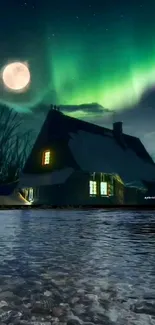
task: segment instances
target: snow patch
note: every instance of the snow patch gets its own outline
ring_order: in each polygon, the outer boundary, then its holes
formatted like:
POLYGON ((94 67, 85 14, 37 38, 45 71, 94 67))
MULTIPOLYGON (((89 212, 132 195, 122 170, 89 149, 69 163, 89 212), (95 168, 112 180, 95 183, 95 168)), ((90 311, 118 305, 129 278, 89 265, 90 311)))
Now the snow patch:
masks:
POLYGON ((30 202, 29 202, 23 198, 21 194, 19 193, 14 193, 8 196, 0 196, 0 205, 30 205, 30 202))

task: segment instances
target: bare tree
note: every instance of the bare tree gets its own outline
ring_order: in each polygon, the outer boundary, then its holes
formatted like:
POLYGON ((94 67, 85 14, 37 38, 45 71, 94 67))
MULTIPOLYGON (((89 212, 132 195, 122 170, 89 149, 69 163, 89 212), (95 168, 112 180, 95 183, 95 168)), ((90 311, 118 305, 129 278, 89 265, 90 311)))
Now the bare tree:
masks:
POLYGON ((24 165, 28 155, 32 147, 32 137, 33 131, 31 130, 25 132, 21 131, 22 127, 22 120, 19 114, 15 112, 11 109, 9 109, 5 106, 0 106, 0 183, 5 183, 12 182, 17 180, 22 169, 24 165))

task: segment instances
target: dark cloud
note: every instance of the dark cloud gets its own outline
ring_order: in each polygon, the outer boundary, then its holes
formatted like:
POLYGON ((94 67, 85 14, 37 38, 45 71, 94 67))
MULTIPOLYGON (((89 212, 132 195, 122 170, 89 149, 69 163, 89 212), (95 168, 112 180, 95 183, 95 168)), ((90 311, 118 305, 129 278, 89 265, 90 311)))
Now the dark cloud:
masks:
MULTIPOLYGON (((60 105, 60 110, 65 113, 65 112, 67 113, 82 112, 80 111, 96 115, 104 113, 110 113, 114 112, 110 110, 105 108, 102 106, 96 103, 89 103, 91 104, 73 105, 60 105)), ((49 105, 44 104, 40 104, 33 108, 34 113, 39 112, 46 114, 49 110, 50 108, 54 106, 54 104, 47 104, 49 105)))
POLYGON ((89 103, 91 104, 74 105, 62 105, 61 107, 62 111, 67 112, 75 112, 82 111, 87 113, 96 114, 101 114, 105 112, 109 112, 111 111, 107 109, 100 105, 96 103, 89 103))
POLYGON ((144 106, 151 107, 154 109, 155 109, 155 87, 153 87, 151 88, 146 90, 143 94, 141 98, 140 103, 141 104, 144 106))

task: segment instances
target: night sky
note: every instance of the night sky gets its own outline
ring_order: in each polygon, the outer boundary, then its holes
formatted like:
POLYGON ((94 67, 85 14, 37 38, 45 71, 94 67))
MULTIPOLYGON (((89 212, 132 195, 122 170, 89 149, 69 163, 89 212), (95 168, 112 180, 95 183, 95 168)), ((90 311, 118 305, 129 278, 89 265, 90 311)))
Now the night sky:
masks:
POLYGON ((0 100, 22 114, 25 120, 35 128, 39 127, 47 111, 46 105, 50 103, 63 105, 64 111, 74 116, 105 126, 111 127, 114 120, 124 120, 124 131, 135 136, 139 136, 155 159, 155 22, 155 0, 139 0, 118 0, 90 1, 86 0, 72 1, 20 0, 5 0, 0 5, 1 12, 0 29, 0 61, 1 69, 9 62, 16 60, 26 61, 29 66, 31 74, 31 83, 29 89, 24 94, 14 94, 5 90, 1 81, 0 90, 0 100))

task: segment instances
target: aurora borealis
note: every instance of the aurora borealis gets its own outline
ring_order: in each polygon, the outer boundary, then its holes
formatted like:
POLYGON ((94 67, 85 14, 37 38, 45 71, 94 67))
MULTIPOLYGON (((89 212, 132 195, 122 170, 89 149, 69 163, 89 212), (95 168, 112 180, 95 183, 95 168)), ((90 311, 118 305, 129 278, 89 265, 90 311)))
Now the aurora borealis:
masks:
POLYGON ((22 57, 27 61, 30 66, 32 77, 32 83, 29 91, 25 95, 13 98, 11 94, 1 96, 3 101, 14 102, 15 107, 19 103, 23 103, 23 106, 32 107, 39 102, 47 102, 53 100, 59 104, 66 105, 77 105, 95 102, 110 110, 123 108, 137 104, 146 88, 155 84, 155 42, 153 38, 155 27, 154 11, 155 7, 154 1, 142 1, 136 5, 133 1, 127 2, 119 1, 119 5, 116 1, 104 1, 104 5, 98 2, 93 3, 85 1, 85 4, 79 3, 74 6, 73 2, 68 1, 63 4, 58 2, 54 5, 44 4, 39 1, 36 5, 26 0, 18 6, 17 11, 21 18, 20 22, 16 23, 13 30, 17 37, 13 37, 12 44, 14 49, 11 54, 11 47, 9 43, 10 54, 6 57, 6 61, 16 58, 22 57), (30 13, 31 24, 26 23, 26 17, 30 13))
MULTIPOLYGON (((1 68, 10 61, 21 60, 28 63, 31 73, 31 83, 29 89, 23 94, 14 94, 4 91, 1 83, 0 92, 0 101, 20 112, 37 114, 37 105, 52 103, 62 105, 76 105, 98 103, 105 110, 120 112, 124 112, 137 107, 139 113, 139 106, 145 93, 149 88, 153 89, 155 84, 155 0, 132 1, 114 0, 97 1, 80 0, 76 3, 69 0, 63 2, 59 0, 54 3, 47 1, 20 0, 18 5, 8 0, 0 6, 3 12, 0 24, 1 29, 0 38, 1 45, 0 60, 1 68)), ((77 117, 96 118, 97 111, 82 110, 74 107, 72 112, 71 108, 69 114, 77 117)), ((147 112, 145 112, 145 123, 146 121, 147 112)))

